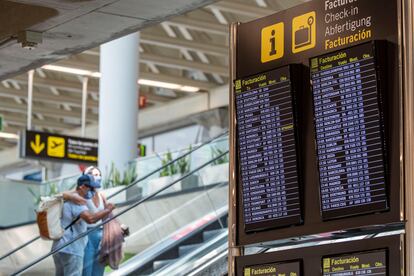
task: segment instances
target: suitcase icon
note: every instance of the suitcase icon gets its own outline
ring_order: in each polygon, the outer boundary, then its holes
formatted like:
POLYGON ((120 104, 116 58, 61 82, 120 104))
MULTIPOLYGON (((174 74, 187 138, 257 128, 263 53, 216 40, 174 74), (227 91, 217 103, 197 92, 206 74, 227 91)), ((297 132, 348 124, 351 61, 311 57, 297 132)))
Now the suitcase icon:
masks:
POLYGON ((298 30, 295 31, 295 43, 294 47, 297 48, 305 46, 311 44, 311 30, 309 26, 305 27, 306 26, 300 26, 298 30))
POLYGON ((294 41, 293 45, 294 49, 305 47, 314 43, 315 35, 315 34, 311 32, 314 31, 314 25, 312 29, 312 25, 314 24, 315 19, 316 18, 312 15, 308 17, 306 21, 302 22, 302 24, 296 27, 293 34, 294 36, 294 41))

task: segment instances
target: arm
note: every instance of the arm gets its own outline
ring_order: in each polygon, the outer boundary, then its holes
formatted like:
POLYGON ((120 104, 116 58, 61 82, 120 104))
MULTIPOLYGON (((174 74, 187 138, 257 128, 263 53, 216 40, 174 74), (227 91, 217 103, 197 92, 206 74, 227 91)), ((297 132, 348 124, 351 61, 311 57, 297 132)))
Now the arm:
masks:
POLYGON ((106 208, 103 210, 96 213, 92 213, 88 211, 83 211, 80 215, 81 218, 88 223, 94 223, 100 220, 110 214, 115 207, 111 204, 108 204, 106 208))
POLYGON ((62 196, 65 201, 70 201, 74 203, 74 204, 81 205, 86 205, 86 200, 77 193, 73 191, 64 191, 66 192, 62 192, 62 196))

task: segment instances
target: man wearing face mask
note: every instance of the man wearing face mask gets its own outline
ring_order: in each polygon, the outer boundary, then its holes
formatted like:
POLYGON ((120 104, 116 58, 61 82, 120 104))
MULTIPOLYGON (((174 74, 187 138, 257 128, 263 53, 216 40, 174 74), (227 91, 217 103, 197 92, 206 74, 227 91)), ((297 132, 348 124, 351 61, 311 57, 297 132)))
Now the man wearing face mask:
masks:
MULTIPOLYGON (((78 205, 70 201, 66 201, 63 206, 61 224, 64 229, 70 225, 72 225, 66 229, 63 236, 58 240, 53 242, 52 249, 53 250, 72 240, 82 233, 87 231, 87 223, 95 223, 111 213, 114 208, 113 204, 107 204, 103 210, 94 213, 89 211, 87 207, 83 205, 78 205)), ((80 239, 63 248, 58 252, 53 255, 56 268, 56 275, 65 275, 76 276, 81 275, 83 266, 83 260, 84 252, 87 241, 87 236, 80 239)), ((79 196, 85 198, 85 199, 93 197, 93 191, 98 185, 92 175, 83 175, 78 178, 76 192, 79 196)))
MULTIPOLYGON (((88 242, 85 249, 84 259, 84 263, 82 275, 85 276, 101 276, 104 274, 104 270, 105 266, 98 261, 101 245, 103 231, 102 226, 100 229, 92 232, 88 235, 88 242)), ((86 204, 89 211, 93 213, 97 213, 105 209, 108 204, 103 194, 95 190, 92 197, 86 200, 86 204)), ((93 176, 97 184, 97 188, 101 188, 101 171, 96 167, 92 166, 85 169, 84 174, 93 176)), ((94 227, 102 221, 98 221, 95 223, 89 223, 86 227, 90 228, 94 227)))

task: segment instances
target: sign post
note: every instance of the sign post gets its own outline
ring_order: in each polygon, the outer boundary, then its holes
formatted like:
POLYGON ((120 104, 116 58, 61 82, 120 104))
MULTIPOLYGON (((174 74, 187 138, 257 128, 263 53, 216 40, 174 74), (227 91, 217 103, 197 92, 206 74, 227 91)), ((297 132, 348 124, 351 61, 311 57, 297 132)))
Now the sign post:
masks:
POLYGON ((402 56, 404 56, 403 71, 403 90, 404 105, 403 108, 404 112, 401 114, 403 121, 400 131, 404 133, 401 145, 404 152, 402 161, 401 172, 405 178, 405 182, 409 185, 405 185, 405 209, 407 221, 405 230, 406 234, 406 256, 405 260, 407 275, 414 275, 414 184, 414 156, 414 77, 414 65, 413 61, 414 57, 414 3, 410 0, 404 0, 402 10, 403 41, 404 49, 402 56))
POLYGON ((237 30, 239 23, 235 23, 230 26, 230 39, 229 43, 230 47, 230 67, 229 104, 230 119, 229 126, 229 191, 229 209, 228 222, 229 226, 228 241, 228 275, 232 276, 236 274, 235 257, 243 255, 243 246, 239 246, 237 242, 237 196, 236 159, 236 151, 234 150, 236 147, 236 135, 235 131, 236 127, 236 122, 232 114, 235 114, 234 83, 235 78, 236 80, 236 60, 237 38, 237 30))

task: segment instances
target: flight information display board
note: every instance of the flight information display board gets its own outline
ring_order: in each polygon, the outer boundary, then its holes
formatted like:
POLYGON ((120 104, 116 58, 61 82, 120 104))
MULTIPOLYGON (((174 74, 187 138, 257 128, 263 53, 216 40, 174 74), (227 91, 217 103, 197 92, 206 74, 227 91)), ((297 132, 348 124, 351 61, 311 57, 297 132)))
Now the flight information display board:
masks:
POLYGON ((320 183, 321 209, 323 219, 328 219, 386 210, 388 206, 385 173, 384 153, 385 149, 382 118, 378 60, 375 54, 378 43, 367 43, 310 59, 314 109, 314 117, 316 133, 316 141, 320 183))
POLYGON ((343 275, 351 276, 364 275, 387 276, 387 268, 386 253, 385 249, 380 251, 353 254, 334 257, 327 257, 323 258, 322 262, 323 268, 323 276, 345 276, 343 275))
POLYGON ((298 161, 295 135, 296 131, 294 101, 294 91, 291 80, 298 67, 292 66, 286 66, 271 71, 235 81, 235 91, 237 126, 238 148, 240 171, 239 183, 241 183, 244 226, 246 232, 293 225, 301 222, 301 213, 299 192, 298 161))
POLYGON ((295 262, 273 263, 260 265, 245 267, 243 271, 243 276, 252 276, 256 275, 265 276, 302 276, 301 269, 301 265, 300 261, 293 261, 295 262))

